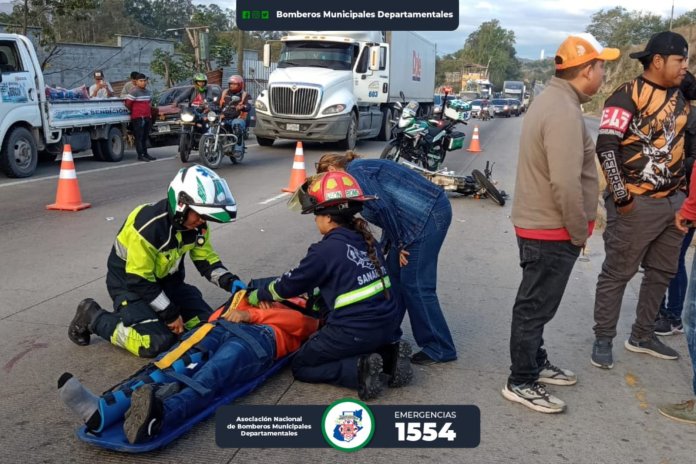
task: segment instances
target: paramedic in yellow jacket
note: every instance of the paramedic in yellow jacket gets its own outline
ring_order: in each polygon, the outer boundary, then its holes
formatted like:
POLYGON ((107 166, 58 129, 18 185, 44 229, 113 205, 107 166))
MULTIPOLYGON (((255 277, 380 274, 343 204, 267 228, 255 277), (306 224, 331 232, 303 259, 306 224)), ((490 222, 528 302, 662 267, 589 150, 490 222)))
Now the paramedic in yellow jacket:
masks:
POLYGON ((184 331, 189 330, 208 318, 212 311, 197 288, 185 283, 184 256, 188 254, 199 272, 210 281, 233 293, 244 285, 237 276, 227 270, 211 246, 207 221, 223 223, 234 221, 236 215, 236 203, 224 179, 205 167, 196 165, 180 170, 169 186, 168 197, 156 203, 138 206, 127 218, 117 236, 108 259, 107 288, 113 301, 114 312, 105 311, 90 297, 79 304, 68 331, 69 339, 81 346, 88 345, 92 332, 139 357, 154 357, 172 346, 184 331))

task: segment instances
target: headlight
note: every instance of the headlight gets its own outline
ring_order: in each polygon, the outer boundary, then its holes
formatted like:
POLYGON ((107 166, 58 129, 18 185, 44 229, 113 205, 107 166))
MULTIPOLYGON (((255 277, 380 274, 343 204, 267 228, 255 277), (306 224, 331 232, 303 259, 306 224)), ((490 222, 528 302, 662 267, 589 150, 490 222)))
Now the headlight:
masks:
POLYGON ((255 103, 255 108, 260 111, 268 111, 266 106, 261 100, 257 99, 255 103))
POLYGON ((342 104, 338 104, 325 108, 327 109, 323 110, 322 114, 326 115, 331 114, 335 114, 340 113, 344 111, 346 107, 346 105, 342 104))
POLYGON ((216 120, 217 116, 217 115, 214 111, 210 111, 209 113, 208 111, 206 118, 207 116, 208 121, 212 123, 213 122, 216 120))
POLYGON ((192 112, 188 111, 185 111, 181 113, 181 117, 180 115, 182 121, 188 123, 193 121, 194 119, 194 115, 192 112))

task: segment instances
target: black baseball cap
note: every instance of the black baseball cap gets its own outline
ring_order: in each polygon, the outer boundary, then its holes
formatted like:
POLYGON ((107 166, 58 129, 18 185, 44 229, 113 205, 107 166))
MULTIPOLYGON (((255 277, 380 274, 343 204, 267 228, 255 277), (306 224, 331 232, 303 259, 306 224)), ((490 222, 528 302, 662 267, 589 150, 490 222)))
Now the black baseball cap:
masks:
POLYGON ((145 74, 139 73, 138 72, 135 78, 135 79, 139 80, 144 79, 144 80, 148 80, 148 78, 145 74))
POLYGON ((656 54, 665 55, 671 55, 688 56, 688 44, 684 37, 676 32, 666 31, 655 34, 651 37, 643 51, 631 53, 629 56, 632 58, 642 60, 656 54))

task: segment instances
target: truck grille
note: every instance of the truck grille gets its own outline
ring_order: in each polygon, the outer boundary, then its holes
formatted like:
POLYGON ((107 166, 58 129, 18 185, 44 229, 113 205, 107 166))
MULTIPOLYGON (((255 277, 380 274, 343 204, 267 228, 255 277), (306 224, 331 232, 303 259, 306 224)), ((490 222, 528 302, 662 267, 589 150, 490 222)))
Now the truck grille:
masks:
POLYGON ((270 88, 270 98, 271 110, 275 115, 292 116, 311 116, 315 113, 319 100, 319 88, 293 85, 283 86, 285 85, 275 85, 270 88))

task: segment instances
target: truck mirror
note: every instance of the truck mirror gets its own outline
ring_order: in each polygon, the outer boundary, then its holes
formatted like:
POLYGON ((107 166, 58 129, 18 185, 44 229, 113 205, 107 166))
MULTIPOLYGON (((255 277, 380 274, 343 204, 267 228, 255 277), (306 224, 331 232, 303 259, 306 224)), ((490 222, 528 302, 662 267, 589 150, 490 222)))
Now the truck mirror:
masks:
POLYGON ((263 66, 267 68, 270 67, 270 52, 271 52, 269 43, 265 43, 263 47, 263 66))
POLYGON ((369 69, 372 71, 378 71, 380 68, 380 46, 370 46, 370 56, 369 69))

